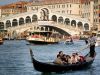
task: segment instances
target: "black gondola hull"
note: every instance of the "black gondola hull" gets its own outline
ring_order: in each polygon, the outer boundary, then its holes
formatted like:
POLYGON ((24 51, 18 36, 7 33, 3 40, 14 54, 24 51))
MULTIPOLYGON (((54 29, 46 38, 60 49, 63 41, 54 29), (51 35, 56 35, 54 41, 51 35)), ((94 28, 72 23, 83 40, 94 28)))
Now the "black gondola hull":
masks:
POLYGON ((51 63, 45 63, 37 61, 33 59, 33 63, 34 67, 37 71, 44 72, 60 72, 64 71, 77 70, 82 70, 80 69, 88 68, 93 62, 94 61, 80 63, 75 64, 63 65, 54 64, 53 62, 51 63))
MULTIPOLYGON (((35 59, 34 58, 33 53, 32 55, 32 51, 30 51, 32 59, 32 62, 34 67, 37 71, 44 72, 60 72, 74 70, 78 70, 85 69, 89 67, 91 67, 89 66, 93 63, 94 59, 95 58, 91 58, 91 60, 82 62, 83 63, 71 64, 56 64, 52 62, 42 62, 38 61, 35 59)), ((87 56, 88 54, 84 57, 88 58, 90 56, 87 56)))

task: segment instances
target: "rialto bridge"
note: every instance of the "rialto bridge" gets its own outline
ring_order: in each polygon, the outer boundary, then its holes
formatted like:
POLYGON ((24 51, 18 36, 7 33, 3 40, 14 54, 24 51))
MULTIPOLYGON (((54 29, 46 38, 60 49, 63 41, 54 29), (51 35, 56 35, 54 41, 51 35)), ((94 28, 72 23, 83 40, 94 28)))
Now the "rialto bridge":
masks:
POLYGON ((1 19, 0 22, 0 27, 1 31, 3 29, 10 31, 15 31, 20 32, 30 29, 30 28, 44 30, 50 30, 50 27, 56 30, 56 31, 58 30, 59 32, 63 32, 64 34, 67 33, 71 35, 79 34, 83 32, 84 31, 89 31, 90 29, 90 24, 88 20, 78 17, 69 15, 55 13, 51 13, 50 10, 50 9, 44 7, 38 10, 38 12, 36 11, 27 12, 14 15, 9 16, 1 19))

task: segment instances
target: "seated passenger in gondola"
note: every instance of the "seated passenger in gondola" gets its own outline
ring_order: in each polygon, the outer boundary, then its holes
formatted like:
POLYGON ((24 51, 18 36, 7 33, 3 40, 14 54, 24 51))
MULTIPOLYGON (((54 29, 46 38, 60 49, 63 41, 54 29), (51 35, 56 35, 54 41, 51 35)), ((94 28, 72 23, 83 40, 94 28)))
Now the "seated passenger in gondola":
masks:
POLYGON ((68 62, 67 55, 63 54, 62 59, 61 59, 63 63, 64 64, 68 64, 68 62))
POLYGON ((57 55, 57 57, 54 61, 55 64, 63 64, 63 62, 60 56, 61 55, 57 55))
POLYGON ((77 53, 73 53, 74 56, 75 54, 75 59, 76 63, 81 63, 85 61, 85 58, 81 55, 80 55, 77 53))
POLYGON ((71 63, 74 64, 79 63, 80 58, 78 54, 77 53, 73 53, 71 57, 71 63))
POLYGON ((59 51, 58 55, 57 53, 57 57, 54 61, 54 63, 59 64, 63 64, 63 61, 62 61, 64 53, 63 55, 63 51, 59 51))
POLYGON ((58 51, 60 52, 56 55, 59 55, 62 60, 64 53, 63 55, 63 51, 58 51))
POLYGON ((71 64, 71 59, 70 55, 66 55, 66 60, 65 58, 66 62, 65 60, 66 64, 71 64))
POLYGON ((79 62, 85 62, 85 58, 83 56, 79 56, 80 58, 79 62))

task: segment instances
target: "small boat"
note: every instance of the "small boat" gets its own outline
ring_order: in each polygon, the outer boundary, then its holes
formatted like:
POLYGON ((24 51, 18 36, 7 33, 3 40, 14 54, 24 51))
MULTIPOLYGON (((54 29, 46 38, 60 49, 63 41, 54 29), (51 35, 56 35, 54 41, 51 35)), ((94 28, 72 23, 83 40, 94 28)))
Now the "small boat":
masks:
POLYGON ((71 45, 74 44, 74 43, 72 38, 65 41, 66 46, 67 45, 71 45))
POLYGON ((66 46, 67 45, 70 45, 75 44, 73 42, 69 41, 65 41, 66 46))
POLYGON ((59 43, 59 39, 55 37, 56 38, 52 37, 53 33, 50 31, 32 31, 34 32, 30 32, 30 34, 26 39, 29 43, 38 44, 54 44, 59 43))
POLYGON ((0 45, 4 44, 3 43, 3 40, 0 36, 0 45))
POLYGON ((31 49, 30 52, 30 53, 33 65, 36 70, 42 72, 63 72, 73 70, 79 70, 88 68, 93 62, 95 57, 95 55, 92 59, 92 57, 89 57, 89 53, 85 56, 85 60, 87 60, 81 63, 73 64, 56 64, 53 62, 41 62, 35 59, 33 53, 31 49))

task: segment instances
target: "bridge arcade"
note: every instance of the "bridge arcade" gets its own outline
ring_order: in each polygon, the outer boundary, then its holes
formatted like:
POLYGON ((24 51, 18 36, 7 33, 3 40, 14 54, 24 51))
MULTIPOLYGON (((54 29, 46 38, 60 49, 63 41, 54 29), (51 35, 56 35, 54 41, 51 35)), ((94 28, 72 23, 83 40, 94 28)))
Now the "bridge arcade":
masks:
POLYGON ((53 21, 59 24, 63 24, 67 26, 70 26, 81 29, 85 31, 91 30, 90 29, 90 24, 88 20, 81 18, 73 16, 63 14, 53 13, 52 13, 49 11, 50 9, 44 7, 38 10, 40 11, 36 12, 37 11, 23 13, 9 16, 9 17, 4 18, 0 20, 0 29, 7 29, 13 27, 14 27, 14 28, 18 26, 22 26, 28 24, 34 23, 38 21, 53 21))

